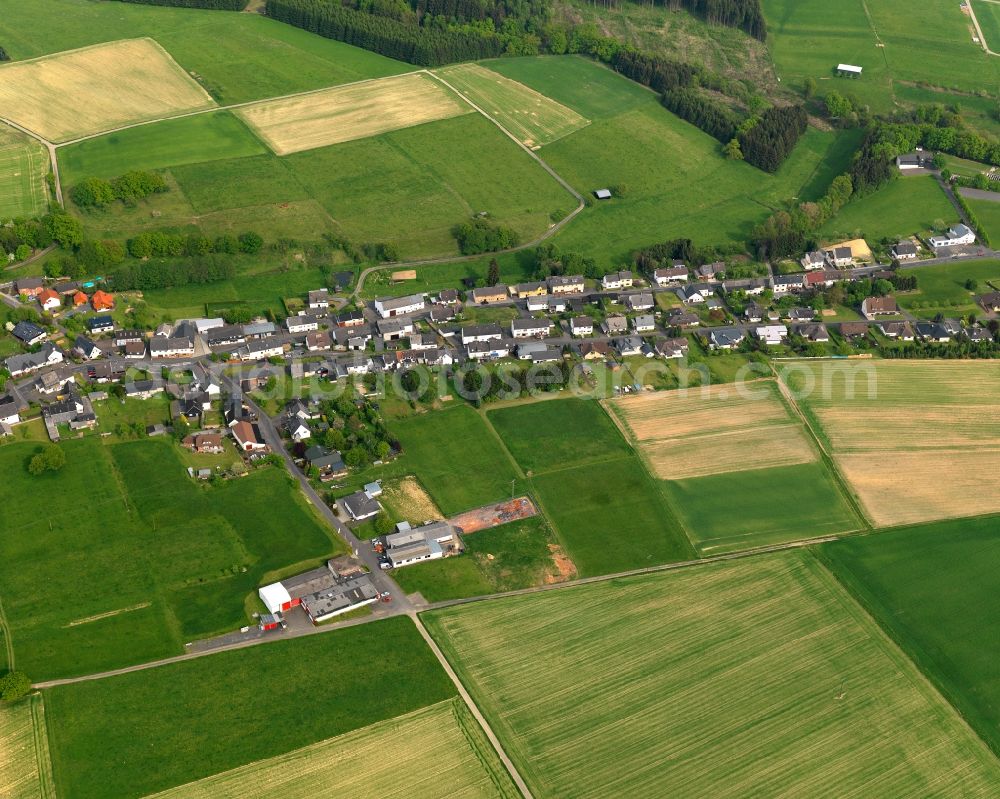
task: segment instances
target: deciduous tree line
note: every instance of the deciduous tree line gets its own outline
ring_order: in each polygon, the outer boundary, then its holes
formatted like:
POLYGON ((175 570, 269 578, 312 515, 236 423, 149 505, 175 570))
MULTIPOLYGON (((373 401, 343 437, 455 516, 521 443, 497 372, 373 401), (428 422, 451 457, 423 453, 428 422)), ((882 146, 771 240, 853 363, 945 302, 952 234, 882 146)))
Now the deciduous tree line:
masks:
POLYGON ((116 201, 121 201, 127 205, 132 205, 137 201, 153 194, 166 192, 168 187, 162 175, 156 172, 134 170, 110 180, 92 177, 86 179, 72 188, 69 195, 77 206, 83 208, 102 208, 116 201))
POLYGON ((119 0, 125 2, 150 5, 205 9, 241 11, 247 6, 247 0, 119 0))

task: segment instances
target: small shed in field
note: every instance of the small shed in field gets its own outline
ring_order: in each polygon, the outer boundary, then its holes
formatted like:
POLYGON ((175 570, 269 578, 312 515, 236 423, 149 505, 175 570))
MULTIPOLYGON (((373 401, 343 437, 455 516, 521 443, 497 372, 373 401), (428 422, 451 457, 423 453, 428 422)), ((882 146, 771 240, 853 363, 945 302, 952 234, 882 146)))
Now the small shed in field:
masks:
POLYGON ((859 66, 841 63, 836 66, 836 74, 840 76, 855 77, 859 77, 862 75, 863 67, 859 66))
POLYGON ((610 190, 606 188, 598 189, 593 192, 595 197, 600 200, 609 199, 613 196, 610 190))

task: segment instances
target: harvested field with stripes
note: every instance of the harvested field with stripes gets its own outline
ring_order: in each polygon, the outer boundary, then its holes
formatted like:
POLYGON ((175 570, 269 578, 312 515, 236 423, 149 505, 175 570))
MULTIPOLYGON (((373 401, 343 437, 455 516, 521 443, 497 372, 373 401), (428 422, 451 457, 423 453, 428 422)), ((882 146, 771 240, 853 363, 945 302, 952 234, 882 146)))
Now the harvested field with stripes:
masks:
POLYGON ((171 116, 215 106, 213 99, 153 39, 141 38, 107 43, 0 66, 0 106, 3 116, 53 142, 62 142, 143 121, 171 116))
POLYGON ((1000 494, 984 488, 983 476, 996 474, 1000 464, 1000 409, 995 398, 1000 394, 1000 364, 983 361, 883 361, 876 364, 839 365, 831 378, 828 364, 797 364, 786 383, 797 392, 808 382, 817 387, 798 402, 815 421, 836 462, 875 525, 886 526, 1000 511, 1000 494))
POLYGON ((794 551, 663 574, 621 579, 568 589, 483 602, 425 614, 423 618, 538 797, 677 796, 712 799, 758 796, 858 797, 991 796, 1000 782, 1000 762, 809 552, 794 551))
POLYGON ((44 718, 44 713, 41 696, 35 695, 12 704, 0 704, 0 795, 6 799, 37 799, 54 796, 44 718))
POLYGON ((461 64, 441 69, 435 72, 473 103, 481 108, 526 146, 537 149, 590 124, 588 120, 573 110, 518 82, 477 64, 461 64))
POLYGON ((748 392, 740 391, 730 385, 719 385, 686 391, 652 392, 616 399, 609 404, 624 424, 658 478, 676 480, 722 473, 760 469, 813 462, 816 455, 800 423, 792 418, 773 384, 766 380, 747 385, 748 392))
POLYGON ((363 138, 473 112, 472 108, 440 83, 425 73, 411 73, 403 75, 332 88, 299 96, 258 103, 241 109, 237 113, 279 156, 363 138))
POLYGON ((469 711, 459 699, 453 699, 270 759, 261 761, 153 795, 157 799, 265 799, 277 795, 315 799, 341 799, 345 797, 376 796, 386 799, 443 799, 457 796, 466 799, 514 799, 519 793, 469 711), (390 768, 382 754, 392 760, 390 768))
POLYGON ((48 194, 45 177, 50 167, 47 151, 40 142, 5 125, 0 124, 0 220, 21 216, 29 217, 43 214, 47 210, 48 194))

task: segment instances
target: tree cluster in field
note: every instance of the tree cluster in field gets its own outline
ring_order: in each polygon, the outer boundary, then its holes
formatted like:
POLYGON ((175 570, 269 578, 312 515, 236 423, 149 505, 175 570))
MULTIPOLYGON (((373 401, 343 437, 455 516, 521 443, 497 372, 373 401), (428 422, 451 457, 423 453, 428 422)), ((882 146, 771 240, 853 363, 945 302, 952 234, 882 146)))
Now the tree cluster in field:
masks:
POLYGON ((150 5, 202 9, 218 10, 243 11, 247 4, 247 0, 119 0, 123 2, 150 5))
POLYGON ((211 254, 182 260, 173 259, 165 260, 154 259, 141 262, 127 262, 106 276, 106 282, 109 290, 118 292, 137 290, 141 291, 215 282, 231 279, 238 273, 233 256, 221 254, 211 254))
POLYGON ((366 261, 383 262, 394 262, 400 260, 400 254, 396 244, 389 242, 365 242, 358 246, 340 234, 324 233, 323 238, 330 246, 343 252, 355 263, 361 263, 366 261))
POLYGON ((767 109, 757 118, 755 123, 742 129, 737 136, 743 160, 767 172, 775 172, 792 151, 807 127, 807 113, 801 105, 773 106, 767 109))
POLYGON ((766 23, 760 0, 678 0, 663 0, 662 4, 674 9, 679 5, 696 15, 711 23, 740 29, 759 40, 765 42, 767 33, 766 23))
POLYGON ((558 391, 568 383, 573 367, 567 360, 562 359, 529 369, 503 367, 489 368, 483 365, 477 365, 473 368, 460 371, 456 378, 461 384, 461 395, 477 407, 487 402, 528 395, 529 391, 558 391), (485 379, 484 373, 488 373, 489 379, 485 379))
MULTIPOLYGON (((728 256, 743 255, 743 246, 736 244, 724 246, 695 247, 689 238, 677 238, 648 246, 632 252, 631 260, 636 268, 650 276, 658 268, 672 266, 675 261, 682 261, 686 264, 695 266, 725 260, 728 256)), ((731 269, 739 269, 739 265, 727 266, 727 277, 731 278, 755 276, 760 270, 760 265, 748 264, 740 274, 728 274, 731 269)))
POLYGON ((599 279, 604 273, 593 258, 587 257, 575 252, 563 253, 558 246, 550 242, 545 242, 537 247, 534 252, 535 262, 535 277, 541 281, 553 276, 570 275, 577 275, 581 274, 590 279, 599 279))
POLYGON ((40 452, 34 455, 30 460, 27 467, 29 473, 35 476, 51 471, 59 471, 66 465, 66 456, 62 448, 55 444, 49 444, 40 452))
POLYGON ((141 259, 153 257, 192 257, 208 255, 214 253, 232 255, 239 253, 252 254, 258 253, 263 245, 263 238, 258 234, 251 231, 239 235, 225 234, 214 239, 198 234, 169 233, 160 231, 142 233, 128 240, 127 251, 131 257, 141 259))
POLYGON ((84 239, 82 222, 59 209, 38 219, 17 218, 0 225, 0 261, 4 262, 8 261, 8 254, 13 253, 17 262, 29 258, 33 251, 47 247, 56 242, 68 249, 73 249, 79 246, 84 239))
POLYGON ((0 678, 0 699, 7 702, 13 702, 27 695, 31 689, 31 682, 27 675, 23 672, 17 671, 9 671, 0 678))
POLYGON ((700 72, 699 68, 692 65, 663 57, 642 52, 629 48, 623 48, 616 51, 610 62, 613 69, 628 78, 662 93, 675 88, 691 86, 695 78, 700 72))
POLYGON ((955 198, 975 232, 981 243, 987 247, 991 246, 989 234, 987 229, 983 224, 977 213, 973 209, 965 197, 957 191, 953 193, 955 198))
POLYGON ((494 223, 484 217, 477 217, 472 220, 460 223, 453 228, 452 232, 458 244, 461 254, 472 255, 503 250, 517 246, 519 240, 516 232, 509 228, 494 223))
POLYGON ((390 436, 377 406, 367 399, 356 400, 344 396, 322 403, 321 412, 329 425, 329 429, 315 436, 327 447, 341 452, 345 464, 352 468, 361 468, 377 460, 384 460, 395 449, 399 448, 398 443, 390 436))
POLYGON ((724 143, 729 142, 734 137, 738 121, 736 115, 727 107, 692 88, 676 88, 662 94, 661 102, 668 110, 724 143))
POLYGON ((169 189, 162 175, 155 172, 134 170, 110 180, 92 177, 84 180, 70 190, 70 197, 79 208, 103 208, 119 200, 130 207, 139 200, 156 193, 165 193, 169 189))

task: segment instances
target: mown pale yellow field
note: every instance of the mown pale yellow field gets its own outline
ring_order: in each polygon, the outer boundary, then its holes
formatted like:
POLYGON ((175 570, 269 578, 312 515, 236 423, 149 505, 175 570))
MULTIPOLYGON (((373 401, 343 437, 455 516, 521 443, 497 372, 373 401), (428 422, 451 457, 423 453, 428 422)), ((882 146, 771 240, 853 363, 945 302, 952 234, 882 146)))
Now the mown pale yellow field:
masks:
POLYGON ((45 179, 50 167, 47 151, 40 142, 5 125, 0 124, 0 220, 24 216, 29 217, 43 214, 48 209, 48 191, 45 179))
POLYGON ((450 700, 283 755, 255 763, 156 794, 156 799, 270 799, 276 796, 298 799, 362 799, 451 799, 513 799, 520 794, 461 699, 450 700))
POLYGON ((0 115, 54 142, 63 142, 147 120, 157 119, 215 106, 213 99, 152 39, 144 38, 112 42, 0 66, 0 115))
POLYGON ((524 85, 477 64, 461 64, 441 69, 435 72, 461 93, 495 119, 509 132, 527 146, 536 149, 557 140, 589 124, 588 120, 573 110, 524 85))
POLYGON ((537 797, 683 797, 687 799, 744 799, 748 797, 808 797, 812 799, 910 799, 914 797, 993 797, 1000 782, 1000 763, 911 663, 809 552, 791 552, 472 604, 423 615, 430 629, 537 797))
POLYGON ((664 479, 678 479, 812 462, 816 455, 800 423, 793 420, 771 382, 759 381, 747 385, 750 395, 739 392, 731 385, 708 386, 684 392, 650 392, 616 399, 611 404, 614 411, 625 424, 657 477, 664 479))
POLYGON ((816 420, 838 466, 876 526, 886 526, 1000 511, 1000 494, 992 487, 1000 462, 1000 364, 987 361, 882 361, 839 365, 798 363, 786 382, 797 391, 810 382, 815 387, 798 401, 816 420))
POLYGON ((412 73, 333 88, 294 97, 258 103, 241 109, 237 112, 278 155, 283 155, 377 135, 386 132, 473 112, 472 108, 438 82, 424 73, 412 73))
POLYGON ((0 702, 0 796, 4 799, 35 799, 52 796, 52 781, 41 696, 34 696, 9 705, 0 702))

